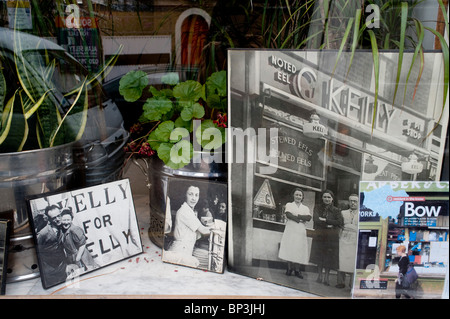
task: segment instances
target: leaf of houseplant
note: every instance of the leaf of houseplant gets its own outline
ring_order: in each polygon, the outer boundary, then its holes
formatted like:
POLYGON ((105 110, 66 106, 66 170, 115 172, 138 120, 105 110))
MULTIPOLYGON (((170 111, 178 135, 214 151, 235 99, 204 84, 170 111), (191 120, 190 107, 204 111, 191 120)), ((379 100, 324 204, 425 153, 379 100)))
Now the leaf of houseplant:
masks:
POLYGON ((156 135, 155 131, 152 131, 149 135, 147 139, 147 141, 152 149, 158 152, 159 146, 160 146, 162 142, 160 141, 156 135))
POLYGON ((198 119, 202 118, 205 114, 205 110, 204 110, 203 106, 198 103, 193 103, 192 105, 184 107, 180 114, 182 120, 187 122, 188 121, 192 120, 193 118, 198 119))
MULTIPOLYGON (((4 107, 5 98, 6 92, 6 82, 3 73, 2 68, 0 68, 0 111, 2 114, 4 107)), ((1 129, 1 124, 0 127, 1 129)))
POLYGON ((178 169, 183 167, 189 163, 192 157, 193 153, 193 148, 190 142, 185 140, 181 140, 180 142, 174 144, 172 143, 161 143, 159 147, 157 152, 160 159, 168 166, 174 169, 178 169))
POLYGON ((189 131, 185 128, 181 127, 178 127, 173 129, 170 135, 170 142, 173 143, 179 142, 180 140, 189 136, 190 135, 189 131))
POLYGON ((166 165, 172 168, 176 169, 181 168, 188 164, 190 161, 193 155, 193 147, 191 143, 186 140, 182 140, 177 143, 173 145, 170 151, 170 161, 166 163, 166 165))
POLYGON ((370 37, 372 49, 373 66, 374 70, 375 85, 374 104, 373 117, 372 126, 372 130, 373 130, 375 123, 375 119, 377 112, 376 112, 378 104, 379 82, 379 57, 378 48, 375 35, 372 30, 368 30, 368 33, 370 37))
POLYGON ((359 38, 359 29, 361 17, 361 9, 357 9, 356 11, 354 23, 354 29, 352 42, 351 47, 351 54, 349 62, 349 65, 346 76, 348 76, 354 57, 359 38))
POLYGON ((174 123, 175 123, 175 127, 181 127, 185 128, 190 132, 192 132, 193 128, 192 127, 193 122, 191 120, 189 121, 184 121, 181 117, 181 116, 177 118, 174 123))
POLYGON ((214 94, 208 96, 206 101, 209 107, 212 108, 222 110, 222 111, 227 109, 227 99, 218 95, 219 94, 214 94))
POLYGON ((211 120, 204 120, 201 124, 196 130, 195 135, 198 143, 204 148, 209 150, 216 149, 220 148, 226 139, 225 129, 222 127, 217 127, 215 123, 211 120))
POLYGON ((143 106, 143 117, 149 121, 157 121, 161 120, 162 116, 166 114, 172 110, 173 105, 172 101, 165 97, 153 97, 148 99, 143 106))
POLYGON ((146 73, 142 71, 130 71, 121 78, 119 82, 119 90, 120 94, 124 97, 126 101, 130 102, 134 102, 138 100, 142 95, 143 90, 148 84, 148 79, 146 73))
POLYGON ((22 102, 19 91, 16 91, 14 95, 5 106, 2 115, 2 125, 0 133, 0 149, 4 152, 12 152, 21 151, 28 135, 28 125, 24 113, 22 102))
MULTIPOLYGON (((442 111, 437 122, 436 126, 440 121, 442 117, 445 108, 447 97, 449 86, 449 48, 444 37, 438 32, 435 30, 428 27, 424 27, 426 29, 433 33, 439 40, 441 44, 441 49, 443 54, 444 68, 444 79, 443 96, 443 100, 442 111)), ((436 127, 432 128, 434 129, 426 136, 428 137, 431 133, 436 127)))
POLYGON ((406 2, 402 2, 401 5, 401 14, 400 39, 398 56, 397 69, 397 73, 395 87, 393 100, 392 104, 394 105, 399 83, 401 72, 402 65, 403 61, 403 55, 405 43, 406 30, 407 26, 408 7, 408 3, 406 2))
POLYGON ((154 97, 161 97, 172 98, 173 96, 173 91, 170 89, 163 89, 159 90, 154 87, 155 86, 150 86, 149 91, 153 96, 154 97))
POLYGON ((341 43, 336 60, 332 73, 334 76, 334 73, 338 64, 339 59, 343 51, 347 41, 348 36, 351 30, 353 23, 354 18, 350 18, 348 22, 347 27, 342 40, 341 43))
POLYGON ((154 133, 153 137, 158 141, 163 142, 169 142, 170 140, 170 135, 173 130, 175 127, 175 125, 173 121, 166 121, 161 123, 160 123, 156 129, 155 128, 154 133))
MULTIPOLYGON (((406 78, 405 83, 409 83, 409 78, 410 76, 418 54, 420 54, 421 59, 420 70, 416 83, 416 85, 414 91, 413 98, 412 98, 414 101, 416 91, 422 74, 424 69, 423 56, 423 51, 422 44, 424 37, 424 29, 423 25, 419 20, 415 19, 414 20, 418 41, 416 45, 416 48, 414 52, 409 71, 406 78)), ((405 85, 403 100, 404 99, 406 98, 407 89, 407 85, 405 85)))
POLYGON ((64 143, 75 141, 80 139, 84 132, 85 127, 87 122, 88 102, 88 92, 86 88, 88 78, 86 78, 77 95, 74 101, 71 106, 62 119, 55 131, 51 139, 50 143, 50 147, 64 143), (58 135, 62 135, 61 137, 58 135))
POLYGON ((216 94, 223 97, 227 95, 227 78, 226 71, 222 70, 224 71, 215 72, 208 77, 205 84, 207 89, 206 92, 208 97, 208 95, 216 94))
POLYGON ((178 73, 174 72, 170 72, 161 77, 161 79, 162 83, 174 86, 175 85, 179 83, 179 77, 178 73))
POLYGON ((173 91, 174 97, 180 100, 181 101, 190 101, 197 102, 202 96, 202 86, 199 82, 191 80, 186 81, 178 84, 174 87, 173 91))

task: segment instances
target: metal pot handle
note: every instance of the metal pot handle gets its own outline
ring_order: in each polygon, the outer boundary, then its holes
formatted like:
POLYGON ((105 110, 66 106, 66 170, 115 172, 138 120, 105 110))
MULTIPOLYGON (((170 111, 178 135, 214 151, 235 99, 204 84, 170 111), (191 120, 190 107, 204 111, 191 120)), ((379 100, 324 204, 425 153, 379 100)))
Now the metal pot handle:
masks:
POLYGON ((131 159, 134 164, 139 168, 146 178, 146 186, 149 190, 151 188, 151 184, 150 184, 148 172, 149 168, 149 164, 147 159, 145 158, 140 158, 142 157, 137 158, 134 156, 132 156, 131 159), (141 165, 139 159, 141 159, 144 164, 145 165, 141 165))

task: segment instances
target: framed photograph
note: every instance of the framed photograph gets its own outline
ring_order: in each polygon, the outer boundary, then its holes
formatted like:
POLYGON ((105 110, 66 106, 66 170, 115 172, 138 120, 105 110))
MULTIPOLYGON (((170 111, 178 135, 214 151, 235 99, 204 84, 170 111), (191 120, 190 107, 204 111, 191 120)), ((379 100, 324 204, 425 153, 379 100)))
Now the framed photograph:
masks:
POLYGON ((360 186, 360 214, 358 232, 358 242, 356 260, 356 276, 353 291, 353 298, 391 299, 395 298, 438 299, 445 298, 444 294, 445 288, 448 284, 449 245, 448 237, 449 233, 449 181, 413 181, 394 182, 390 181, 373 181, 369 182, 361 181, 360 186), (415 280, 405 284, 409 275, 413 272, 417 274, 415 280))
POLYGON ((224 272, 225 258, 227 222, 228 215, 227 184, 213 181, 201 181, 178 178, 169 178, 166 211, 164 244, 162 260, 166 262, 219 273, 224 272))
MULTIPOLYGON (((412 181, 440 179, 448 124, 448 101, 443 102, 443 55, 436 52, 425 52, 423 68, 418 58, 412 65, 413 52, 406 52, 403 57, 403 67, 397 80, 398 53, 381 51, 378 55, 379 77, 376 81, 371 51, 344 52, 339 56, 336 50, 263 50, 233 49, 228 51, 228 120, 229 207, 228 262, 230 271, 265 280, 322 296, 351 298, 356 255, 358 215, 354 208, 358 207, 359 181, 412 181)), ((369 238, 371 246, 376 247, 376 241, 369 238)))
POLYGON ((44 289, 63 283, 100 268, 141 253, 143 250, 129 180, 127 179, 120 180, 95 186, 54 194, 44 194, 28 199, 29 214, 36 247, 37 256, 42 282, 44 289))
POLYGON ((0 219, 0 295, 5 295, 6 279, 7 272, 8 256, 8 251, 10 231, 11 224, 10 220, 0 219))

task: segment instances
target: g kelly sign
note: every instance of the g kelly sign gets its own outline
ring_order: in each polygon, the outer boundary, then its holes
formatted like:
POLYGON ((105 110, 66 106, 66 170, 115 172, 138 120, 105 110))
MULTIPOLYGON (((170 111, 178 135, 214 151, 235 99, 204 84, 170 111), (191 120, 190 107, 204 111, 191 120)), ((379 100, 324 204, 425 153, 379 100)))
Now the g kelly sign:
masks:
POLYGON ((30 218, 35 239, 38 260, 44 288, 50 287, 66 280, 73 276, 77 276, 105 266, 143 252, 130 186, 128 179, 124 179, 101 185, 50 195, 45 195, 29 200, 30 218))

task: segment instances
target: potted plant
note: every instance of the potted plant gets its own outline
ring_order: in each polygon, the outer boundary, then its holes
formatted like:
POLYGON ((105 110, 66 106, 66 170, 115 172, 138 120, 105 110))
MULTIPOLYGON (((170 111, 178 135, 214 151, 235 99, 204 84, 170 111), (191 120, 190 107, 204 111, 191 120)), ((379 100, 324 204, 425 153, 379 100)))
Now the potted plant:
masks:
POLYGON ((138 70, 129 72, 121 78, 119 90, 126 100, 132 102, 138 101, 144 94, 149 96, 140 101, 142 105, 142 113, 137 124, 130 129, 131 138, 127 148, 131 156, 143 158, 147 167, 143 170, 149 180, 150 188, 150 211, 151 225, 149 231, 150 238, 157 246, 162 247, 164 222, 166 205, 167 179, 171 176, 182 176, 192 178, 208 179, 225 181, 227 174, 223 148, 226 136, 225 131, 227 124, 227 111, 226 71, 213 72, 203 84, 194 80, 179 81, 179 75, 175 72, 169 72, 161 78, 162 87, 158 89, 154 85, 148 86, 148 78, 145 72, 138 70))
MULTIPOLYGON (((30 195, 84 186, 90 170, 86 169, 86 165, 94 164, 93 154, 97 156, 96 151, 88 153, 84 152, 87 144, 91 148, 96 149, 97 141, 103 142, 112 136, 116 143, 124 143, 120 138, 127 140, 128 135, 120 131, 121 120, 120 113, 114 112, 114 107, 103 97, 101 86, 97 80, 104 72, 91 76, 81 65, 61 47, 51 42, 35 36, 10 29, 0 28, 0 188, 4 197, 0 205, 0 212, 14 210, 13 248, 26 241, 31 241, 26 246, 32 245, 32 238, 29 227, 26 203, 25 199, 30 195), (116 127, 112 130, 102 125, 107 122, 116 127)), ((16 269, 8 277, 10 281, 19 280, 23 277, 39 274, 38 269, 30 264, 24 273, 16 269)), ((124 154, 117 164, 123 166, 124 154)), ((10 261, 14 261, 14 254, 10 254, 10 261)), ((9 268, 14 268, 14 263, 10 263, 9 268)))
POLYGON ((128 102, 134 102, 140 99, 146 88, 150 94, 142 106, 142 114, 134 127, 130 129, 131 140, 128 144, 128 148, 133 154, 148 155, 154 154, 168 166, 173 169, 179 169, 190 163, 194 155, 194 145, 200 145, 203 150, 220 150, 225 140, 226 116, 227 103, 226 94, 226 72, 222 71, 211 74, 202 85, 199 81, 189 80, 180 83, 178 74, 174 72, 169 72, 161 78, 164 88, 158 89, 153 86, 148 87, 148 78, 145 72, 139 70, 129 72, 120 79, 120 92, 128 102))

